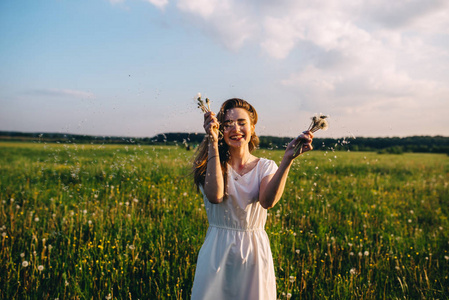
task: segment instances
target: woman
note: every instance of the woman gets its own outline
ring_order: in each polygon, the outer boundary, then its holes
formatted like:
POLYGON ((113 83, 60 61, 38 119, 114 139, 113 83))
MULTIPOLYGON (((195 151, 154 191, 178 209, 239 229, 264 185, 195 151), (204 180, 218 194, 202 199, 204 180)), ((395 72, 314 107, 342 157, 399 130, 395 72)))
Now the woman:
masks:
POLYGON ((192 299, 211 299, 215 300, 242 299, 276 299, 276 288, 273 261, 268 237, 264 229, 267 216, 267 210, 275 205, 282 196, 289 170, 295 157, 295 145, 302 139, 304 143, 301 153, 312 150, 311 143, 313 136, 309 131, 294 139, 288 146, 279 167, 271 160, 256 157, 250 153, 258 147, 258 139, 254 130, 258 119, 256 110, 246 101, 234 98, 224 102, 217 116, 212 111, 204 114, 204 128, 207 134, 198 151, 194 165, 194 181, 203 194, 209 225, 204 244, 199 252, 192 294, 192 299))

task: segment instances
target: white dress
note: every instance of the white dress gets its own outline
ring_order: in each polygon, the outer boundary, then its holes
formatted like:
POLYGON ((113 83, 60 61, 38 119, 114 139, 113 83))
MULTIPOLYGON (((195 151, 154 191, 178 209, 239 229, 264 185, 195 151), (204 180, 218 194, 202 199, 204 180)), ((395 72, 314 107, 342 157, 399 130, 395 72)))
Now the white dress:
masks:
MULTIPOLYGON (((228 177, 227 196, 221 204, 213 204, 204 196, 204 202, 209 222, 209 226, 204 243, 201 248, 198 257, 192 293, 192 300, 204 299, 223 300, 237 299, 276 300, 276 287, 273 261, 268 237, 264 229, 267 217, 267 210, 262 207, 258 201, 260 184, 264 177, 276 172, 277 166, 274 161, 261 158, 251 171, 241 176, 228 164, 228 177)), ((203 187, 199 188, 204 195, 203 187)))

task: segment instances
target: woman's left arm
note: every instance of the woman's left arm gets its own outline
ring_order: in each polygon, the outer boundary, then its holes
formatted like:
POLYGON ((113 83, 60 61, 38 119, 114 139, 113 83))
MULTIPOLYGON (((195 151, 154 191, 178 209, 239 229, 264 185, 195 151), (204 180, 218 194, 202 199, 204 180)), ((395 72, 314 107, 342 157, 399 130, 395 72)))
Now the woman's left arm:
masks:
POLYGON ((295 149, 296 144, 301 141, 304 143, 300 152, 303 153, 313 149, 311 143, 314 135, 310 132, 305 132, 292 141, 288 145, 283 158, 278 169, 274 174, 264 177, 261 182, 259 194, 259 201, 262 207, 266 209, 272 208, 281 198, 284 190, 288 175, 290 169, 293 161, 300 154, 295 154, 296 150, 295 149))

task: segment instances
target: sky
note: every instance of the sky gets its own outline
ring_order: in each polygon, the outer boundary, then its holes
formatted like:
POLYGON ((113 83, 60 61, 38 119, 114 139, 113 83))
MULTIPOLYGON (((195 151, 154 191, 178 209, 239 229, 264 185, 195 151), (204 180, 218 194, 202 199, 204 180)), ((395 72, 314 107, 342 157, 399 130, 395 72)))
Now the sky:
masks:
POLYGON ((17 0, 1 0, 0 5, 0 131, 69 133, 104 136, 148 137, 167 132, 203 132, 203 117, 194 100, 198 92, 212 100, 212 110, 217 111, 224 100, 235 97, 246 99, 255 107, 260 117, 255 131, 259 135, 296 136, 308 127, 311 117, 318 112, 329 115, 329 130, 316 133, 316 137, 398 137, 418 135, 449 135, 449 71, 449 0, 277 0, 17 0))

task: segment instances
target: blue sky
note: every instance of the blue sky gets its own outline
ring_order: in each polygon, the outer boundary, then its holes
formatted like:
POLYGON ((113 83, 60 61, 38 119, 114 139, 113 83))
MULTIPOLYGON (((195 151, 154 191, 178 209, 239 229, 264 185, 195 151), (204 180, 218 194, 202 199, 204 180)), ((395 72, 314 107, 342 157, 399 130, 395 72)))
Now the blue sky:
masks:
POLYGON ((202 132, 202 117, 194 102, 194 96, 199 92, 211 99, 215 112, 224 100, 233 97, 244 98, 255 106, 260 116, 256 129, 259 135, 295 136, 307 128, 311 116, 317 112, 331 115, 329 131, 318 133, 323 137, 438 135, 449 135, 449 121, 445 116, 449 111, 449 1, 441 0, 420 1, 416 0, 341 0, 272 1, 262 0, 110 0, 69 1, 59 0, 5 0, 0 3, 0 130, 32 132, 55 132, 115 136, 147 137, 164 132, 202 132))

